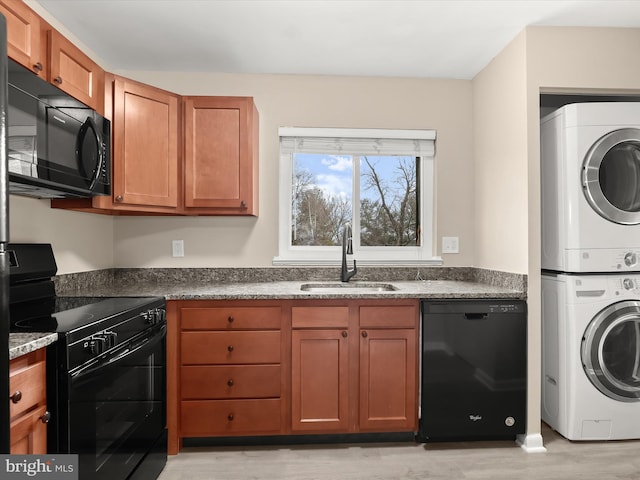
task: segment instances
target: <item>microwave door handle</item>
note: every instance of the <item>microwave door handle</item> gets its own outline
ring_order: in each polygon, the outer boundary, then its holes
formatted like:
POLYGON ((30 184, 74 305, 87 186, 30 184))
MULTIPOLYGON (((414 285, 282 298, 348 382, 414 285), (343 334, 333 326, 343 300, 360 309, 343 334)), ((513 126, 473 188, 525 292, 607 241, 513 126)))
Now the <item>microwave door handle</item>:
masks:
POLYGON ((76 152, 78 159, 79 165, 83 168, 82 150, 81 146, 87 133, 91 130, 94 136, 97 148, 98 156, 98 162, 90 182, 89 189, 93 190, 102 170, 104 161, 104 150, 102 144, 102 138, 92 117, 87 117, 79 131, 76 146, 76 152))

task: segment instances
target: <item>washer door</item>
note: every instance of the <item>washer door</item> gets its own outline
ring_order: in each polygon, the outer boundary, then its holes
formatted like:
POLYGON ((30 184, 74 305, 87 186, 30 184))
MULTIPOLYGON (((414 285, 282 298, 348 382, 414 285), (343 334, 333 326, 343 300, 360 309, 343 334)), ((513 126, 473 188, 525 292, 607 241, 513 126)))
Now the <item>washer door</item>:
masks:
POLYGON ((640 301, 633 301, 629 300, 613 304, 600 311, 589 324, 582 339, 581 356, 584 370, 592 384, 605 395, 613 399, 628 402, 640 401, 640 301))
POLYGON ((583 189, 587 200, 593 209, 604 218, 615 223, 632 225, 640 224, 640 129, 626 128, 613 131, 600 138, 591 148, 585 158, 583 165, 583 189))

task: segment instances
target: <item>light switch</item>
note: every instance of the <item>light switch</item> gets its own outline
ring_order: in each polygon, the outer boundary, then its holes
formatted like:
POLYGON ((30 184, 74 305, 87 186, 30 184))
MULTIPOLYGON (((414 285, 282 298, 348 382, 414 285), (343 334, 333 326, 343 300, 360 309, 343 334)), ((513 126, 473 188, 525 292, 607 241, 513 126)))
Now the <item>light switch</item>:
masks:
POLYGON ((459 253, 459 237, 442 237, 442 253, 459 253))

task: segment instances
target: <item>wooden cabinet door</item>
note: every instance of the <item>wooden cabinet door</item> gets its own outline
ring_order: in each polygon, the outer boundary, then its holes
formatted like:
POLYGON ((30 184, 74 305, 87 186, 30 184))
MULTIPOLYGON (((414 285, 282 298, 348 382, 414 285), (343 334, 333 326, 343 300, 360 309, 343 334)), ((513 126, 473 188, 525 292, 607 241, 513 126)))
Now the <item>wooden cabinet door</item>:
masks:
POLYGON ((11 423, 10 429, 11 433, 10 442, 11 443, 10 450, 11 454, 47 454, 47 427, 45 419, 47 414, 46 410, 46 406, 42 406, 19 418, 11 423))
POLYGON ((319 433, 348 432, 349 391, 348 386, 348 333, 346 329, 332 329, 330 330, 292 330, 292 381, 291 385, 292 431, 296 433, 306 432, 319 433))
POLYGON ((0 12, 5 16, 7 24, 7 50, 8 56, 41 77, 46 78, 45 47, 46 38, 42 38, 40 17, 20 0, 0 0, 0 12))
POLYGON ((417 426, 417 345, 415 329, 360 329, 360 385, 359 426, 361 431, 413 431, 417 426))
POLYGON ((179 159, 178 152, 178 95, 120 77, 116 77, 114 83, 114 116, 112 128, 114 140, 114 147, 112 153, 113 175, 112 193, 115 207, 121 206, 125 209, 135 206, 147 211, 174 212, 178 206, 179 159))
POLYGON ((251 97, 184 97, 185 171, 185 207, 202 209, 208 213, 226 215, 258 215, 258 114, 251 97))
POLYGON ((47 429, 46 424, 49 420, 49 414, 46 407, 46 349, 40 349, 11 360, 9 368, 10 398, 9 404, 10 414, 10 448, 12 454, 47 454, 47 429))
POLYGON ((104 81, 105 75, 104 70, 100 67, 79 49, 58 32, 52 29, 48 31, 49 54, 49 81, 72 96, 100 113, 104 113, 104 81))

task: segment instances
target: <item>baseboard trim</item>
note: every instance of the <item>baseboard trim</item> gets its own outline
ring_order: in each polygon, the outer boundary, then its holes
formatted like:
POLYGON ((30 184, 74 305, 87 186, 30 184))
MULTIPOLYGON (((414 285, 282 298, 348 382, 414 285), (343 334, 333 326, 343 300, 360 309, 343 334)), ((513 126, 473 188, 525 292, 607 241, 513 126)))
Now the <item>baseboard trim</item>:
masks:
POLYGON ((547 451, 543 444, 543 438, 541 434, 528 434, 524 435, 517 435, 516 442, 525 452, 530 453, 543 453, 547 451))

